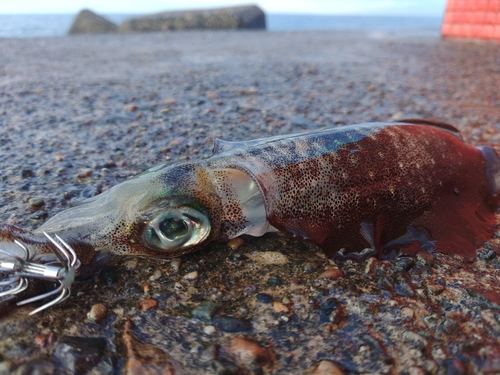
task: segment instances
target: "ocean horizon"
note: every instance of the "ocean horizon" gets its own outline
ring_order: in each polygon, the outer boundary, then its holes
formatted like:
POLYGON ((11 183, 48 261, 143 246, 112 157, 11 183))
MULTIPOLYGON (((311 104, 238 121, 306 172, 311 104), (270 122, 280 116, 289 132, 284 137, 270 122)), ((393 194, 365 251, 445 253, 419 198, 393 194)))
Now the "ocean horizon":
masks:
MULTIPOLYGON (((267 30, 271 32, 278 31, 323 30, 351 31, 360 30, 409 31, 413 30, 439 33, 443 17, 419 16, 393 16, 371 15, 320 15, 267 13, 266 18, 267 30)), ((52 37, 65 36, 77 14, 0 14, 0 38, 52 37)), ((111 14, 100 14, 105 18, 118 25, 125 20, 138 16, 140 14, 126 14, 115 13, 111 14)))

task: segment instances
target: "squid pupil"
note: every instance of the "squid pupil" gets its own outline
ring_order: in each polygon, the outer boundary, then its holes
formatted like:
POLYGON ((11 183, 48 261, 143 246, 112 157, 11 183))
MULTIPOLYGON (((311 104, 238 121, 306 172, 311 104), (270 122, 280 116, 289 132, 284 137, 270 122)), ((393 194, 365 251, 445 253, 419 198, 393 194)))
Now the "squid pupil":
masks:
POLYGON ((188 227, 184 220, 177 218, 168 218, 161 222, 159 228, 164 235, 170 240, 176 240, 187 235, 189 231, 188 227))

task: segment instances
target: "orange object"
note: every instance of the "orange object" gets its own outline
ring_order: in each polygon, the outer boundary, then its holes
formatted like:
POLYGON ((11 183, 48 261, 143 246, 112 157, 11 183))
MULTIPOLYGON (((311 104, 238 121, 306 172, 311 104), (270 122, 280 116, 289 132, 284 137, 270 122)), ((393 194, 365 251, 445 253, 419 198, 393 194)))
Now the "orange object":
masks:
POLYGON ((441 30, 442 36, 446 38, 462 38, 485 39, 491 39, 500 41, 500 0, 448 0, 441 30))

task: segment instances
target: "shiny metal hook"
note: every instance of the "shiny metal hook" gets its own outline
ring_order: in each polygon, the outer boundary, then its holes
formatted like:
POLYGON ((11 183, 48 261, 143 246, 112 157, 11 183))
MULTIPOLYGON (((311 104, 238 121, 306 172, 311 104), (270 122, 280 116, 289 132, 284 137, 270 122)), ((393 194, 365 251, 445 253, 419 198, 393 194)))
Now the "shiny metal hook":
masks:
POLYGON ((30 253, 28 247, 16 240, 15 242, 24 252, 24 256, 20 256, 8 251, 0 249, 0 254, 7 255, 7 259, 0 259, 0 273, 9 274, 15 276, 9 280, 0 282, 0 286, 10 285, 16 283, 14 287, 0 293, 0 297, 4 296, 17 294, 27 289, 29 283, 29 279, 40 279, 59 282, 61 284, 55 290, 18 302, 19 306, 35 302, 50 297, 54 295, 58 295, 55 299, 45 304, 30 312, 31 315, 64 301, 71 295, 71 286, 75 280, 76 271, 80 266, 80 262, 73 248, 59 236, 55 234, 55 238, 44 232, 44 234, 51 245, 51 250, 60 261, 56 264, 42 264, 30 261, 30 253))

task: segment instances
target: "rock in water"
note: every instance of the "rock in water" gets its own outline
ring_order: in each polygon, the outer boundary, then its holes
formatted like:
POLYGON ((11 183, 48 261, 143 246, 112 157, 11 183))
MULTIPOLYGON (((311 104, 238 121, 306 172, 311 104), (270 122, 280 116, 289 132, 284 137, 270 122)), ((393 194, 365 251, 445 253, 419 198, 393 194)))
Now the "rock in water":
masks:
POLYGON ((117 26, 113 23, 89 10, 85 9, 80 11, 75 19, 68 32, 69 35, 76 34, 89 34, 106 33, 110 33, 117 32, 117 26))
POLYGON ((119 32, 156 31, 178 30, 199 29, 266 29, 265 14, 258 6, 251 5, 249 6, 240 6, 214 9, 185 11, 165 12, 134 18, 123 22, 119 27, 119 32))

